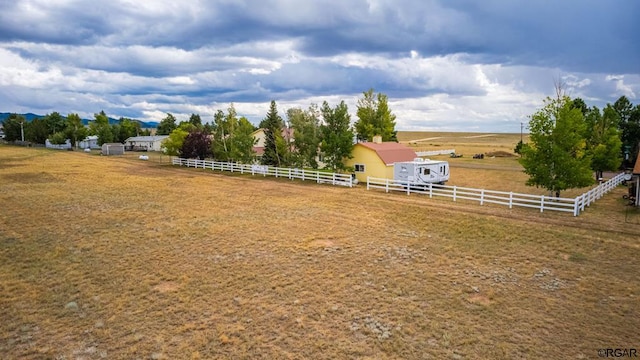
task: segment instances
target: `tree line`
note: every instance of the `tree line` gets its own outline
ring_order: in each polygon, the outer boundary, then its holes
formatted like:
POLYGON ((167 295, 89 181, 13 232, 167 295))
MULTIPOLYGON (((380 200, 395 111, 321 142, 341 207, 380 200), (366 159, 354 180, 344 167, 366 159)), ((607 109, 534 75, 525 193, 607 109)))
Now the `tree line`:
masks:
POLYGON ((533 114, 529 121, 530 143, 518 143, 515 152, 521 154, 520 162, 524 168, 524 172, 529 175, 526 185, 541 187, 559 196, 561 191, 588 186, 594 183, 602 178, 604 171, 613 171, 633 167, 640 145, 640 105, 634 105, 623 95, 613 104, 607 104, 602 110, 595 106, 590 107, 580 98, 573 99, 565 94, 561 84, 556 84, 556 98, 548 97, 544 102, 544 107, 533 114))
POLYGON ((68 139, 73 146, 77 146, 78 142, 83 140, 90 135, 98 135, 98 144, 114 142, 124 143, 127 138, 135 136, 150 135, 150 130, 142 129, 140 123, 134 120, 122 117, 114 124, 110 124, 109 117, 102 111, 94 115, 94 120, 90 122, 88 127, 84 126, 83 122, 79 115, 75 113, 68 114, 65 118, 59 112, 54 112, 28 122, 22 115, 10 114, 8 118, 3 121, 3 125, 6 141, 25 141, 44 145, 47 139, 53 144, 64 144, 68 139))
MULTIPOLYGON (((344 164, 344 160, 351 157, 351 152, 355 139, 371 141, 374 135, 380 135, 384 141, 397 141, 397 133, 395 129, 395 118, 388 106, 388 99, 386 95, 370 89, 358 100, 357 109, 358 120, 352 124, 348 108, 344 101, 332 108, 325 100, 320 107, 312 103, 307 109, 293 108, 286 110, 286 120, 280 116, 275 101, 271 101, 269 109, 257 128, 263 129, 265 138, 264 151, 260 158, 262 164, 283 167, 318 168, 320 157, 326 168, 336 171, 347 170, 344 164)), ((231 104, 225 111, 217 110, 212 123, 203 124, 199 116, 194 114, 189 121, 178 124, 173 114, 168 114, 158 125, 157 134, 170 136, 163 143, 164 150, 167 154, 189 158, 212 158, 218 161, 233 161, 248 163, 257 157, 254 148, 256 141, 252 133, 257 129, 244 117, 238 117, 235 107, 231 104)))

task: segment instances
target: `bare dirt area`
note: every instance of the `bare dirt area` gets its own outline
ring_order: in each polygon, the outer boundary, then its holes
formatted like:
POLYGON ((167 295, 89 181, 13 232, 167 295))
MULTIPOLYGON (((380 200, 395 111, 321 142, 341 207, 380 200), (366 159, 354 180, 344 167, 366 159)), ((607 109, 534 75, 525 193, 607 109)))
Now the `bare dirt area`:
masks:
POLYGON ((188 169, 127 157, 107 157, 75 152, 61 152, 0 146, 0 353, 3 359, 352 359, 483 359, 596 358, 598 348, 638 346, 640 226, 628 223, 620 189, 593 204, 581 217, 441 200, 287 180, 224 174, 201 169, 188 169))

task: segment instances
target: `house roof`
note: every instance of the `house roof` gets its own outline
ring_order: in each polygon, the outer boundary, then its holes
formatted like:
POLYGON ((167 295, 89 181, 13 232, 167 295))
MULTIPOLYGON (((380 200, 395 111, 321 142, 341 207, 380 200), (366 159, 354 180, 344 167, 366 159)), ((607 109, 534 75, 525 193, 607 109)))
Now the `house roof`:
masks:
POLYGON ((391 165, 396 162, 411 161, 415 159, 417 155, 412 149, 402 144, 394 142, 384 142, 380 143, 368 142, 356 143, 356 145, 363 146, 376 152, 380 159, 387 165, 391 165))
POLYGON ((640 175, 640 153, 637 157, 635 165, 633 169, 633 174, 640 175))
POLYGON ((139 136, 131 137, 126 139, 125 142, 131 142, 135 141, 140 142, 148 142, 159 141, 163 140, 169 136, 165 135, 158 135, 156 136, 139 136))

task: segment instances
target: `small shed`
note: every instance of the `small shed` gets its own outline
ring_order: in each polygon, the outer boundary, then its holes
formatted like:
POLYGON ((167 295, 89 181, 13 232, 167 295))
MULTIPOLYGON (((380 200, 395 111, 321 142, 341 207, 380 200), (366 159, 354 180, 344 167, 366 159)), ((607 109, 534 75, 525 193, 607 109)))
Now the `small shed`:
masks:
POLYGON ((380 137, 376 136, 373 142, 364 142, 356 143, 352 151, 352 158, 345 161, 345 165, 353 168, 355 175, 359 182, 366 182, 368 176, 379 178, 394 179, 394 163, 399 162, 413 161, 416 157, 416 153, 410 148, 403 144, 395 142, 382 142, 380 137))
POLYGON ((124 144, 120 143, 106 143, 102 145, 102 155, 123 155, 125 151, 124 144))
POLYGON ((90 149, 100 149, 100 147, 98 144, 98 136, 96 135, 89 135, 91 136, 87 136, 84 140, 79 141, 78 146, 80 148, 85 149, 89 148, 90 149))

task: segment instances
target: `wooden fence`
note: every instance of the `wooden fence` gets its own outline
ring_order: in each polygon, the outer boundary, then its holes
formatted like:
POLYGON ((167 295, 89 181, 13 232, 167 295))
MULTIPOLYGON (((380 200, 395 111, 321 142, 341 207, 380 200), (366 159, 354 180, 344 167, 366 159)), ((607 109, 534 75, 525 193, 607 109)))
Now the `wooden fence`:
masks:
POLYGON ((624 172, 599 185, 593 189, 575 198, 559 198, 542 195, 536 195, 480 189, 432 184, 418 184, 402 181, 367 177, 367 189, 382 189, 387 192, 394 191, 403 192, 407 194, 415 193, 427 195, 431 198, 435 196, 448 197, 455 201, 459 199, 476 201, 481 205, 489 203, 507 206, 511 209, 515 206, 539 209, 540 212, 551 211, 569 212, 576 216, 592 203, 623 182, 624 172))
POLYGON ((176 165, 199 168, 240 173, 245 174, 280 177, 291 179, 299 179, 305 181, 313 181, 320 183, 353 187, 354 183, 351 175, 308 170, 291 168, 283 168, 263 165, 249 164, 242 164, 193 159, 188 159, 173 157, 172 164, 176 165))

